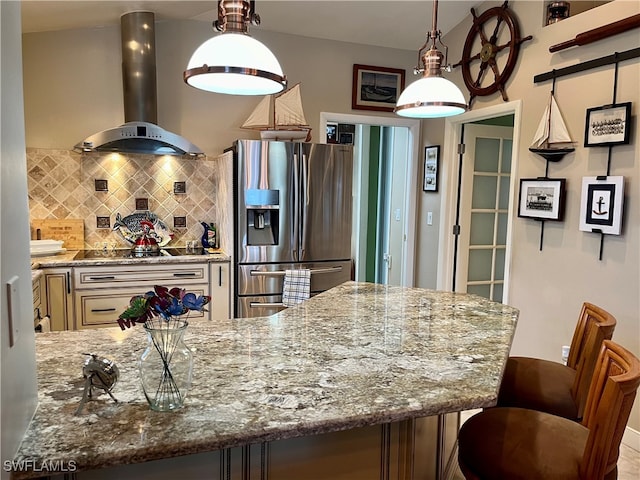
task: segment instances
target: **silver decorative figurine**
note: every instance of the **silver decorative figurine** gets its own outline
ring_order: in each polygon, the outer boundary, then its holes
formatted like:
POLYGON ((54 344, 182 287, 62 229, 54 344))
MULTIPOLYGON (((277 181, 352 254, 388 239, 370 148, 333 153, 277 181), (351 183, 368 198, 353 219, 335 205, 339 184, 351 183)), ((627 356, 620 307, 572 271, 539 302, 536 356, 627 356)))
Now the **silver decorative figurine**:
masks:
POLYGON ((83 397, 74 415, 79 415, 88 399, 92 397, 94 387, 105 391, 117 404, 117 400, 111 392, 118 380, 119 376, 119 372, 118 368, 114 362, 108 359, 92 353, 85 353, 87 357, 84 362, 83 373, 85 380, 83 397))

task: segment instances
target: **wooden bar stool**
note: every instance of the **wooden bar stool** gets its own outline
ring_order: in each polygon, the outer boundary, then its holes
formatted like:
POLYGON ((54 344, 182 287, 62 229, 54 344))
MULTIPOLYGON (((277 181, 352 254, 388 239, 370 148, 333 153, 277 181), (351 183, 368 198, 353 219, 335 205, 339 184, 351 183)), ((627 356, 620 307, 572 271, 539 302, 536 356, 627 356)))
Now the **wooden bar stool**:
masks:
POLYGON ((617 320, 604 309, 590 303, 585 302, 582 307, 570 347, 570 351, 566 366, 561 363, 541 359, 525 357, 508 357, 498 396, 497 406, 526 408, 554 414, 577 421, 582 418, 589 386, 598 354, 603 340, 611 340, 617 320))
POLYGON ((609 340, 605 340, 598 357, 589 390, 583 419, 581 423, 543 412, 519 408, 501 407, 488 409, 470 418, 460 429, 458 459, 460 468, 466 479, 481 480, 513 479, 540 480, 612 480, 617 478, 617 463, 620 444, 640 381, 640 361, 626 349, 609 340))

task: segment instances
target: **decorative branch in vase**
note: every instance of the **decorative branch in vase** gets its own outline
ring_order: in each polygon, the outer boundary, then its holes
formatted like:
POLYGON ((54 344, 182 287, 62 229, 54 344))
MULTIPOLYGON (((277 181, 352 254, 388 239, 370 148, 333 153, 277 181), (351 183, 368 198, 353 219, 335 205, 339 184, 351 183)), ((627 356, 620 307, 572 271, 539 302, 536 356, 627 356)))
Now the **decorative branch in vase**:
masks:
POLYGON ((170 288, 162 286, 155 286, 154 290, 131 298, 128 308, 118 317, 118 323, 123 330, 142 323, 148 337, 148 345, 141 357, 139 365, 143 389, 151 409, 158 411, 170 411, 182 407, 191 382, 193 359, 192 353, 182 340, 188 324, 189 314, 194 311, 199 312, 206 311, 205 307, 210 301, 210 296, 197 295, 177 287, 170 288))

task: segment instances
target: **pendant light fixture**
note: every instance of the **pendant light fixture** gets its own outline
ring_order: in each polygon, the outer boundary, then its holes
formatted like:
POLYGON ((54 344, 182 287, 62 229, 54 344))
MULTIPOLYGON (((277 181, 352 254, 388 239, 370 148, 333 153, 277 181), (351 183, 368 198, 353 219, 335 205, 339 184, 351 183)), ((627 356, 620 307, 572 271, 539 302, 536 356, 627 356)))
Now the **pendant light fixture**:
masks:
POLYGON ((423 77, 412 83, 403 91, 398 100, 394 112, 400 116, 414 118, 432 118, 452 116, 466 112, 468 106, 460 89, 452 82, 442 77, 442 69, 450 71, 451 67, 447 63, 447 47, 441 41, 441 33, 437 28, 437 18, 438 0, 434 0, 432 29, 425 43, 418 52, 418 57, 423 65, 415 68, 414 73, 422 73, 423 77), (445 47, 445 56, 436 48, 436 39, 445 47), (432 42, 430 49, 423 53, 430 41, 432 42))
POLYGON ((263 44, 248 34, 248 24, 260 25, 260 17, 255 11, 255 1, 237 0, 219 0, 218 5, 218 19, 213 22, 214 29, 222 33, 204 42, 193 54, 183 75, 184 81, 193 87, 215 93, 242 95, 267 95, 277 93, 286 88, 287 80, 275 55, 263 44))

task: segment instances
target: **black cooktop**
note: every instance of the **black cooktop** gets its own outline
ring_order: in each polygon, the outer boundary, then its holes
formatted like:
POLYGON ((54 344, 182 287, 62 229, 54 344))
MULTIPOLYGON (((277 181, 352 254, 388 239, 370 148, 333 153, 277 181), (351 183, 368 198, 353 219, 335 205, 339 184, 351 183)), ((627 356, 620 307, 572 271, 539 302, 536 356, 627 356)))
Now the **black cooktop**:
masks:
POLYGON ((175 256, 196 255, 203 255, 207 253, 201 248, 191 249, 187 250, 186 248, 163 248, 159 253, 151 254, 146 254, 134 253, 129 249, 117 249, 113 250, 109 249, 105 250, 80 250, 75 257, 75 259, 128 258, 135 258, 158 257, 167 256, 171 257, 175 256))

